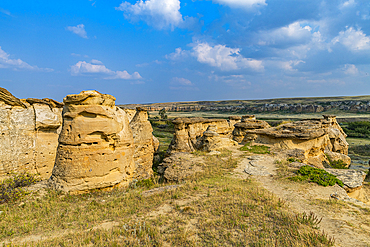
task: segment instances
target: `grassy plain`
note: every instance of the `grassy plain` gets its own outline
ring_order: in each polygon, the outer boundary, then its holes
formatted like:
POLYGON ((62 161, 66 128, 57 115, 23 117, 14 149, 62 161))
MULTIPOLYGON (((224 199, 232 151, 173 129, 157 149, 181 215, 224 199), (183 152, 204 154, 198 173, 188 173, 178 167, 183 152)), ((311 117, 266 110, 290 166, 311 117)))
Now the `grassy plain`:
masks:
POLYGON ((204 158, 204 174, 182 184, 176 189, 149 194, 145 191, 165 185, 154 183, 142 183, 142 186, 133 186, 127 189, 118 189, 108 192, 94 192, 82 195, 71 195, 47 190, 42 193, 30 194, 19 201, 0 205, 0 242, 14 246, 180 246, 332 246, 335 241, 318 229, 319 220, 315 215, 295 212, 282 200, 276 197, 251 179, 239 179, 229 175, 237 165, 238 160, 233 157, 230 151, 225 150, 219 155, 205 157, 203 152, 195 154, 204 158))

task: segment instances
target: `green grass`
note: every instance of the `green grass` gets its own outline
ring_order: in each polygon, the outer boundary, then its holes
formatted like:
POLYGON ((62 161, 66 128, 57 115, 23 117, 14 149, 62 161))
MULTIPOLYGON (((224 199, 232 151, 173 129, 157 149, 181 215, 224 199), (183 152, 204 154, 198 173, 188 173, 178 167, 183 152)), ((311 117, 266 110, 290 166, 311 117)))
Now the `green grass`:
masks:
POLYGON ((316 183, 325 187, 328 186, 332 186, 336 184, 337 184, 343 187, 344 186, 343 182, 338 179, 333 175, 321 169, 311 167, 306 165, 307 166, 302 166, 297 172, 297 176, 292 177, 288 178, 293 181, 307 181, 316 183))
POLYGON ((242 151, 247 151, 251 153, 258 154, 270 154, 270 153, 269 149, 271 148, 263 145, 254 145, 252 146, 249 142, 242 147, 239 149, 242 151))

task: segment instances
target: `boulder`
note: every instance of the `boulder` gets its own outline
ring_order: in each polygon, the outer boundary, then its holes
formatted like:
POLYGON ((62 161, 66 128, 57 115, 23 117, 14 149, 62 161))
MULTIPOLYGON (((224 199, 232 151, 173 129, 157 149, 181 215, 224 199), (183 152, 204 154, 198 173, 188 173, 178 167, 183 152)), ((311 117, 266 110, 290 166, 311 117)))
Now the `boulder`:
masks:
POLYGON ((223 148, 227 148, 231 146, 236 146, 237 144, 236 142, 228 138, 222 138, 217 132, 217 126, 215 125, 209 125, 207 129, 203 134, 203 135, 199 140, 196 146, 198 151, 199 150, 209 152, 218 150, 223 148))
POLYGON ((331 161, 337 161, 342 160, 345 165, 347 165, 344 167, 348 168, 350 166, 351 162, 351 158, 348 156, 344 154, 330 151, 326 150, 324 151, 330 162, 331 161))
POLYGON ((362 186, 367 173, 357 170, 345 169, 336 169, 328 168, 324 170, 331 174, 336 176, 337 178, 343 182, 345 190, 346 190, 348 194, 356 190, 361 189, 362 186))
POLYGON ((168 157, 164 159, 162 163, 158 165, 158 173, 162 178, 166 182, 182 182, 186 180, 193 179, 195 178, 197 174, 204 172, 202 166, 203 166, 201 158, 197 158, 193 155, 188 153, 177 152, 172 154, 168 157))
POLYGON ((153 162, 154 148, 153 136, 152 134, 153 130, 148 118, 147 109, 138 107, 136 110, 136 113, 133 119, 131 120, 130 125, 133 135, 135 149, 134 154, 134 160, 135 164, 134 175, 133 177, 136 179, 146 179, 150 178, 153 174, 152 166, 153 162))
POLYGON ((193 118, 177 118, 172 121, 174 125, 175 133, 167 152, 169 154, 175 152, 192 152, 196 150, 197 143, 204 133, 210 125, 215 125, 217 128, 217 132, 219 136, 225 138, 230 137, 233 129, 230 127, 229 122, 225 119, 208 119, 195 117, 193 118))
POLYGON ((55 189, 73 193, 79 193, 95 189, 108 188, 124 185, 128 185, 133 176, 135 166, 133 157, 134 151, 134 141, 127 114, 121 109, 115 106, 115 98, 110 95, 100 93, 96 91, 84 91, 76 95, 69 95, 64 98, 63 119, 63 123, 62 130, 59 137, 59 143, 54 168, 48 182, 49 186, 55 189))

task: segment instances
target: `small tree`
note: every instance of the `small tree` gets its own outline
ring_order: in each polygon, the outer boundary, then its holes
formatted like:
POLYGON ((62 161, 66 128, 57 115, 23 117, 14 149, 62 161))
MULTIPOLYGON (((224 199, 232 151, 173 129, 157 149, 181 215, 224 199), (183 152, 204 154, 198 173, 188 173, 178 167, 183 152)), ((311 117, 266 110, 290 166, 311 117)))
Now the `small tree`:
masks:
POLYGON ((165 108, 163 108, 159 111, 159 115, 161 116, 161 119, 167 119, 167 115, 165 115, 166 111, 165 108))

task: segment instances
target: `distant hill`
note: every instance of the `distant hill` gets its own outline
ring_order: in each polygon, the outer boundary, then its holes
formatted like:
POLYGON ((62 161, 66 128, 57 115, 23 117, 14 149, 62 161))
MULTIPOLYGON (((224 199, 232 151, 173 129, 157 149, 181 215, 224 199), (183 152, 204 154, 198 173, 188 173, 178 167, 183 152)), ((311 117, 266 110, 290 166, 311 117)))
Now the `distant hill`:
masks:
POLYGON ((348 96, 326 97, 311 97, 289 98, 282 98, 258 100, 235 100, 213 101, 174 102, 146 104, 134 104, 120 105, 120 107, 125 108, 145 107, 149 110, 153 111, 157 111, 164 108, 168 111, 180 112, 185 111, 217 111, 240 112, 278 112, 276 111, 295 113, 309 113, 341 111, 358 112, 370 112, 370 95, 365 95, 363 96, 348 96))

